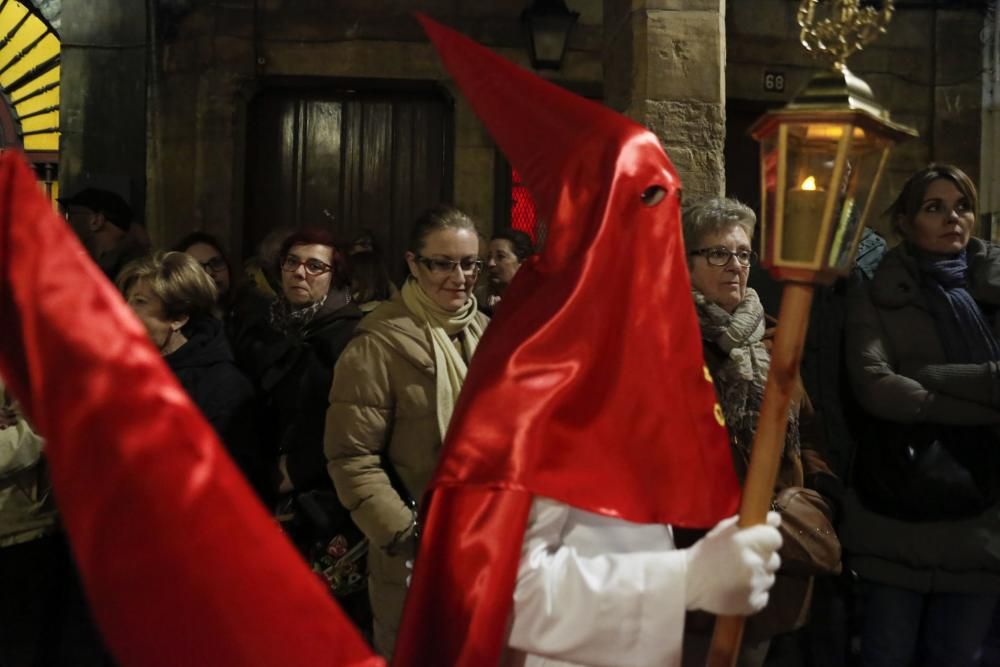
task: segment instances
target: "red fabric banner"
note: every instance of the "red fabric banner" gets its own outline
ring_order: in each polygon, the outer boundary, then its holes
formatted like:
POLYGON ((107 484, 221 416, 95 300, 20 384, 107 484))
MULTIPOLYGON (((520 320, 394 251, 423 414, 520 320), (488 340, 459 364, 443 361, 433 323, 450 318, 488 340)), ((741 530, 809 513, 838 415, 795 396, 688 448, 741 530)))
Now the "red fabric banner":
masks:
POLYGON ((199 411, 192 405, 137 320, 39 190, 34 175, 20 156, 7 151, 0 161, 0 372, 38 431, 46 437, 51 475, 65 527, 99 627, 119 663, 125 667, 232 666, 382 666, 256 499, 199 411))

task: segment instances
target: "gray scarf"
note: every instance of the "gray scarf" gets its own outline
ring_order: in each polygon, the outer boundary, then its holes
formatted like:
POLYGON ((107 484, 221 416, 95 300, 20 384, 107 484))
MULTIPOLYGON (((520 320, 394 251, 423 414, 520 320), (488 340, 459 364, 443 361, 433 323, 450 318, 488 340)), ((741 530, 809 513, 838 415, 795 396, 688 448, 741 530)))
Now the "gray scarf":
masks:
MULTIPOLYGON (((763 307, 755 290, 748 288, 743 299, 732 314, 715 304, 709 302, 703 294, 692 288, 692 292, 703 338, 707 345, 717 351, 723 360, 712 370, 717 395, 731 435, 731 440, 742 455, 748 458, 759 418, 760 407, 770 363, 769 354, 762 341, 765 331, 765 320, 763 307)), ((790 447, 796 452, 799 446, 798 421, 794 411, 790 416, 785 451, 790 447)))
POLYGON ((270 306, 269 323, 275 330, 287 336, 300 336, 303 330, 316 316, 327 302, 328 294, 308 306, 296 308, 285 298, 284 294, 280 293, 270 306))

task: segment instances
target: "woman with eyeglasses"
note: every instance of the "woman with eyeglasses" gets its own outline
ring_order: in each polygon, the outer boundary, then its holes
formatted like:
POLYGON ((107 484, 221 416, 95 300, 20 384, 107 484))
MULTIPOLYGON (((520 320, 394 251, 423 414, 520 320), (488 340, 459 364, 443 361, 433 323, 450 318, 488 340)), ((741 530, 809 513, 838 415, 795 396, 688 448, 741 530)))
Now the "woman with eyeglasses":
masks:
POLYGON ((188 254, 198 262, 215 284, 217 294, 216 303, 227 335, 232 342, 240 335, 241 329, 262 316, 267 310, 270 301, 257 291, 251 283, 239 280, 238 275, 233 273, 231 264, 218 239, 213 235, 197 230, 185 236, 174 245, 174 250, 188 254))
POLYGON ((861 654, 865 665, 980 665, 979 653, 1000 594, 1000 442, 996 437, 1000 418, 1000 247, 974 236, 977 214, 977 191, 970 177, 954 165, 932 164, 909 177, 888 212, 894 229, 903 241, 885 255, 870 281, 853 289, 848 296, 845 359, 852 388, 865 415, 859 415, 851 492, 847 495, 843 533, 851 568, 859 575, 865 607, 861 654))
MULTIPOLYGON (((729 432, 734 464, 741 481, 745 478, 771 358, 765 345, 765 312, 755 291, 747 286, 750 269, 757 257, 751 246, 757 216, 748 206, 729 198, 710 198, 685 208, 682 219, 683 236, 688 256, 693 298, 701 329, 705 362, 711 374, 729 432)), ((738 664, 742 667, 762 665, 774 637, 804 625, 811 596, 812 578, 789 575, 784 561, 766 608, 748 620, 738 664)), ((807 480, 826 489, 837 487, 829 468, 800 438, 798 402, 791 411, 775 492, 791 487, 803 487, 807 480)), ((686 627, 684 664, 703 664, 713 624, 703 614, 693 613, 686 627)), ((693 542, 701 534, 678 529, 678 546, 693 542)), ((803 394, 799 401, 810 409, 803 394)), ((832 516, 832 508, 826 508, 828 516, 832 516)))
POLYGON ((324 228, 305 228, 289 234, 280 246, 275 269, 280 275, 280 288, 267 313, 241 332, 237 343, 239 359, 248 366, 263 401, 264 413, 262 428, 270 448, 272 467, 271 500, 282 504, 293 503, 297 494, 316 489, 333 489, 327 474, 322 442, 328 394, 334 365, 363 315, 351 298, 345 259, 335 246, 332 234, 324 228))
MULTIPOLYGON (((340 549, 351 550, 361 542, 361 535, 352 524, 347 510, 340 504, 326 469, 323 435, 334 366, 364 315, 352 298, 347 260, 327 228, 308 227, 289 233, 279 246, 273 269, 281 282, 267 313, 239 335, 239 358, 249 364, 263 405, 258 425, 268 446, 271 486, 266 501, 271 504, 284 531, 314 569, 329 569, 324 560, 340 549)), ((342 608, 361 630, 370 624, 370 613, 362 577, 338 576, 329 578, 330 587, 342 608)), ((353 561, 338 573, 354 569, 353 561)))
POLYGON ((416 220, 405 257, 411 274, 399 292, 364 319, 336 366, 327 417, 325 442, 329 471, 343 505, 351 509, 353 519, 369 539, 369 592, 374 618, 374 642, 377 652, 391 658, 406 593, 407 561, 414 557, 417 539, 417 506, 434 470, 451 416, 468 367, 488 320, 478 309, 472 290, 483 265, 479 255, 479 237, 472 219, 457 209, 441 206, 427 211, 416 220))
POLYGON ((216 287, 217 297, 217 303, 225 310, 231 296, 231 271, 229 262, 224 253, 218 240, 210 234, 201 231, 189 234, 176 243, 173 250, 190 254, 212 279, 216 287))

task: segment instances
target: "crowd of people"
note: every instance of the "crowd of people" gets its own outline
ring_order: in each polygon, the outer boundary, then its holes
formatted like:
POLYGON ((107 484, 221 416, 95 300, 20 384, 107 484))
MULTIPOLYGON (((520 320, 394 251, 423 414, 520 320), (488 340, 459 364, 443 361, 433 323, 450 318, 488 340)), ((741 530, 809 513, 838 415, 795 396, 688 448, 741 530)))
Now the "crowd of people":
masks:
MULTIPOLYGON (((451 206, 433 207, 415 219, 405 254, 407 278, 394 285, 370 230, 340 241, 325 227, 280 230, 265 241, 244 275, 212 235, 198 231, 178 241, 171 251, 149 253, 125 203, 113 193, 89 189, 63 202, 67 219, 96 262, 115 284, 187 394, 204 415, 258 496, 378 652, 391 658, 420 538, 420 502, 434 471, 464 379, 491 317, 504 317, 504 291, 536 250, 528 233, 504 228, 485 243, 471 217, 451 206)), ((787 520, 782 559, 767 604, 748 624, 740 665, 989 665, 993 620, 1000 591, 1000 453, 996 440, 1000 414, 1000 249, 973 235, 977 212, 976 187, 956 166, 932 165, 910 177, 887 214, 900 243, 881 257, 861 256, 850 280, 819 297, 817 308, 836 300, 844 312, 839 331, 805 353, 804 376, 791 409, 775 494, 777 509, 791 513, 779 500, 802 490, 843 544, 843 560, 821 565, 786 547, 800 540, 787 520), (838 360, 836 400, 812 406, 817 383, 817 354, 838 360), (847 425, 842 438, 830 438, 832 419, 847 425)), ((756 214, 738 201, 718 197, 687 205, 681 224, 705 360, 729 431, 733 464, 741 481, 746 473, 769 367, 770 326, 760 299, 749 285, 756 214)), ((72 662, 44 662, 63 639, 50 637, 65 622, 66 590, 80 586, 63 572, 59 592, 43 573, 64 569, 69 559, 46 483, 42 442, 0 387, 0 628, 20 628, 0 635, 0 665, 110 663, 100 650, 85 660, 78 640, 72 662)), ((727 606, 691 605, 685 623, 684 664, 704 664, 712 626, 706 611, 730 611, 727 606)), ((676 528, 671 538, 678 548, 698 548, 715 534, 676 528)), ((886 244, 867 241, 880 255, 886 244)))

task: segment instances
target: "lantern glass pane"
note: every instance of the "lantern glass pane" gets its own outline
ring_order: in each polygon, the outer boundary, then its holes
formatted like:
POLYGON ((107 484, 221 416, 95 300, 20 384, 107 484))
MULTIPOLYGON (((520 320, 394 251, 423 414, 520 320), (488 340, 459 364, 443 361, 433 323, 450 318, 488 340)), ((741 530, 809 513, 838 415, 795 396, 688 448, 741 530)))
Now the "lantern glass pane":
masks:
POLYGON ((840 190, 833 212, 834 233, 828 260, 829 265, 841 271, 846 271, 849 267, 866 221, 866 214, 871 202, 871 197, 877 184, 884 154, 889 145, 889 140, 875 133, 855 127, 842 174, 840 190))
POLYGON ((778 176, 779 152, 779 133, 775 131, 759 139, 761 148, 761 210, 760 214, 761 226, 760 231, 762 258, 765 264, 769 264, 771 259, 771 244, 766 242, 773 237, 774 219, 776 208, 776 195, 778 176))
POLYGON ((831 190, 838 149, 844 133, 850 130, 850 125, 828 123, 788 124, 787 162, 783 181, 778 185, 783 189, 784 205, 780 244, 778 253, 780 261, 806 264, 815 264, 821 246, 826 246, 821 235, 824 225, 824 213, 828 197, 832 195, 831 190))

